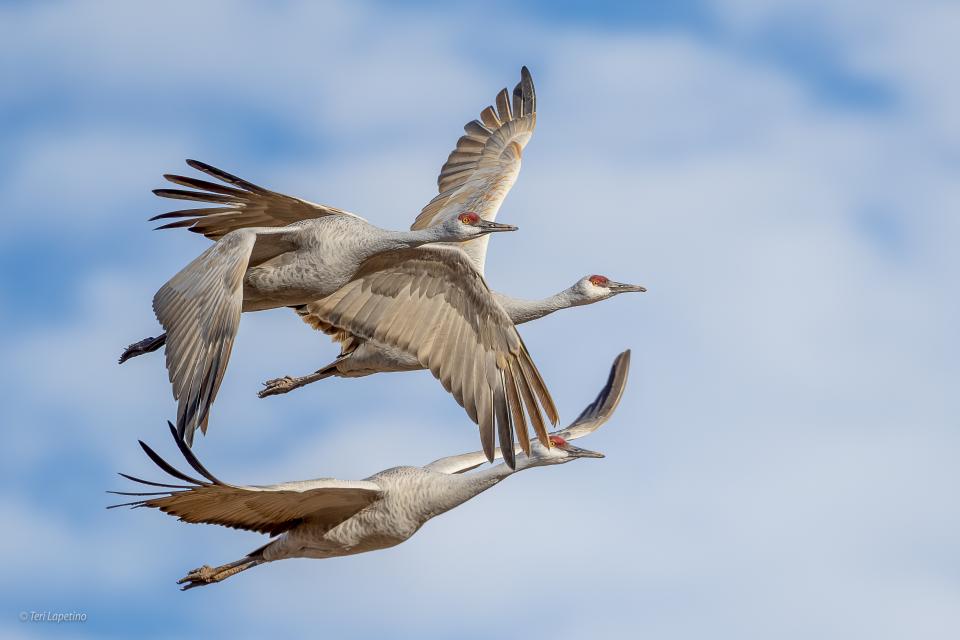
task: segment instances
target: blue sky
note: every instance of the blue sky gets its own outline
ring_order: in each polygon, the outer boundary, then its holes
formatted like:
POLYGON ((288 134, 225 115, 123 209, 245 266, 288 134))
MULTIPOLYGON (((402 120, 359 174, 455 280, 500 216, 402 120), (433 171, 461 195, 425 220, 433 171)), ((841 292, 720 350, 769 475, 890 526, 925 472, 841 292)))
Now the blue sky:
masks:
MULTIPOLYGON (((444 3, 172 2, 159 9, 125 3, 0 3, 0 201, 5 221, 0 243, 0 415, 6 439, 0 458, 3 512, 0 635, 7 637, 157 637, 287 632, 347 638, 480 636, 718 638, 955 638, 960 632, 960 517, 954 507, 958 472, 958 277, 960 94, 947 68, 958 56, 959 8, 951 3, 718 0, 668 3, 444 3), (160 285, 206 245, 192 234, 153 231, 145 219, 165 209, 149 191, 193 156, 277 190, 350 209, 385 227, 404 228, 434 193, 436 173, 466 122, 527 64, 538 85, 538 128, 500 217, 522 230, 491 242, 488 276, 492 287, 517 296, 545 296, 592 272, 647 285, 649 293, 554 315, 521 330, 567 421, 594 396, 615 353, 633 348, 631 383, 616 418, 584 444, 609 457, 525 473, 435 521, 398 548, 348 559, 276 562, 210 588, 180 594, 173 583, 192 567, 229 561, 263 543, 255 534, 181 524, 158 512, 103 510, 118 472, 154 474, 135 442, 141 438, 172 455, 164 423, 175 411, 160 356, 115 365, 121 347, 156 331, 149 300, 160 285), (18 612, 86 612, 86 623, 19 623, 18 612)), ((230 482, 259 483, 322 476, 353 478, 476 448, 477 438, 455 404, 426 373, 328 381, 280 398, 255 398, 261 380, 308 372, 331 359, 337 349, 291 314, 279 311, 246 316, 207 436, 195 448, 212 472, 230 482)))

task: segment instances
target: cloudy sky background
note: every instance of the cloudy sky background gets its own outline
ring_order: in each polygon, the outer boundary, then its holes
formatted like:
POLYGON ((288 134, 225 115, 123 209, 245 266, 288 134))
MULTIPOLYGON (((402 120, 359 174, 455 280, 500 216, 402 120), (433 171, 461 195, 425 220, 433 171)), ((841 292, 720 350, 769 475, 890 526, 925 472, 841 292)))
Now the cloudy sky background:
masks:
MULTIPOLYGON (((960 634, 960 549, 958 397, 960 93, 953 68, 960 55, 960 6, 947 2, 659 2, 628 10, 615 3, 445 3, 173 2, 154 9, 129 3, 0 3, 0 211, 0 380, 2 556, 0 634, 6 637, 164 637, 285 632, 348 638, 400 637, 955 638, 960 634), (592 272, 647 285, 650 292, 558 314, 521 330, 568 421, 600 388, 613 355, 628 346, 634 353, 629 389, 614 420, 583 444, 607 452, 607 459, 524 473, 428 525, 409 542, 390 550, 344 559, 286 561, 261 567, 212 587, 179 594, 173 582, 191 568, 235 559, 264 542, 255 534, 181 524, 158 512, 106 510, 105 488, 125 488, 115 471, 158 477, 136 444, 138 437, 173 455, 163 421, 176 415, 160 354, 116 366, 121 347, 158 330, 149 305, 156 288, 207 245, 185 232, 153 232, 145 219, 166 209, 149 191, 190 156, 274 189, 350 209, 387 228, 405 228, 434 193, 436 173, 466 122, 516 78, 525 63, 538 83, 538 129, 501 216, 522 231, 492 240, 487 275, 493 288, 518 296, 545 296, 592 272), (87 622, 59 625, 18 622, 19 611, 85 612, 87 622)), ((327 381, 279 398, 256 398, 261 380, 311 371, 335 356, 336 348, 288 312, 246 315, 210 427, 195 449, 211 470, 228 481, 258 483, 332 475, 349 479, 476 448, 478 439, 456 403, 424 372, 327 381)))

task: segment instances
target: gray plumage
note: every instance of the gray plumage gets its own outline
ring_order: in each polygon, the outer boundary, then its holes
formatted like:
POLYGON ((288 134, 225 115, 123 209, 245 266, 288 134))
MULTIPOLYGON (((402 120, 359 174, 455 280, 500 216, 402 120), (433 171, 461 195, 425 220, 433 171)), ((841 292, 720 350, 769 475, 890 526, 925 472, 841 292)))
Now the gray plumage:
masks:
MULTIPOLYGON (((363 377, 377 373, 423 370, 424 368, 415 356, 401 349, 372 340, 366 340, 335 328, 325 321, 324 317, 313 312, 314 305, 308 304, 294 308, 302 319, 316 329, 326 333, 341 344, 341 352, 335 360, 311 374, 297 377, 284 376, 268 380, 258 395, 262 398, 286 393, 329 377, 363 377)), ((591 275, 580 279, 570 287, 547 298, 532 300, 516 298, 493 291, 494 297, 516 326, 543 317, 559 310, 596 303, 626 292, 643 292, 645 287, 612 281, 603 276, 591 275)))
POLYGON ((487 460, 483 451, 443 458, 423 467, 394 467, 359 481, 343 481, 329 478, 264 486, 243 486, 224 483, 208 472, 178 436, 172 424, 170 429, 185 459, 204 480, 194 479, 173 468, 141 441, 142 448, 163 470, 190 485, 167 485, 120 474, 134 481, 167 490, 147 493, 110 492, 140 497, 135 502, 112 506, 154 507, 190 523, 207 523, 267 533, 278 537, 239 560, 217 567, 205 566, 192 571, 179 581, 186 589, 220 581, 258 564, 288 558, 330 558, 387 548, 405 541, 430 519, 460 505, 518 471, 529 468, 564 463, 583 457, 604 457, 600 454, 570 445, 569 441, 592 433, 610 418, 624 392, 631 354, 627 350, 616 357, 607 382, 597 397, 568 428, 551 434, 551 448, 533 442, 529 456, 519 454, 519 444, 512 447, 519 455, 515 470, 502 463, 469 473, 487 460))

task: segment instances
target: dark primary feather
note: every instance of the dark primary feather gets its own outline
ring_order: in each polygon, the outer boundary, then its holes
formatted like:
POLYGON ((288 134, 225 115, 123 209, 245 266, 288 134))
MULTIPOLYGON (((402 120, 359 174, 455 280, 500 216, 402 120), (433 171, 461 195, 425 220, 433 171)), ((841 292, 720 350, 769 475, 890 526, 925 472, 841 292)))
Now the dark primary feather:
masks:
POLYGON ((122 506, 157 508, 186 522, 213 524, 277 535, 298 525, 307 518, 333 527, 382 496, 382 490, 370 481, 348 482, 326 479, 259 487, 244 487, 221 482, 206 469, 182 440, 173 425, 168 422, 168 427, 184 459, 199 473, 211 482, 202 482, 191 478, 174 467, 141 441, 141 446, 148 456, 161 470, 174 477, 195 483, 189 486, 170 485, 144 480, 125 474, 119 474, 138 483, 171 488, 166 492, 131 492, 111 491, 107 493, 144 497, 134 502, 110 505, 110 509, 122 506))
POLYGON ((521 70, 521 91, 523 103, 524 115, 530 114, 536 112, 536 96, 531 74, 526 66, 523 66, 521 70))
MULTIPOLYGON (((206 483, 191 477, 181 472, 168 463, 145 443, 142 440, 138 440, 141 447, 154 463, 169 475, 184 481, 192 483, 194 485, 202 485, 206 483)), ((179 441, 180 438, 178 433, 176 436, 179 441)))
POLYGON ((495 399, 494 404, 498 433, 498 437, 503 454, 504 460, 510 468, 516 468, 514 450, 512 444, 514 441, 514 426, 512 422, 512 413, 508 406, 505 391, 506 384, 502 369, 500 372, 501 384, 495 387, 494 392, 495 399))
POLYGON ((169 488, 177 488, 188 489, 193 487, 193 485, 180 485, 164 483, 160 483, 146 480, 127 474, 118 471, 118 475, 130 480, 136 482, 146 485, 169 488))
POLYGON ((189 166, 217 179, 224 184, 176 174, 165 174, 164 178, 174 184, 195 190, 161 188, 153 191, 157 196, 170 199, 194 201, 226 206, 182 209, 163 213, 152 217, 150 221, 173 218, 185 218, 181 221, 165 224, 157 229, 169 229, 186 227, 215 241, 232 230, 251 227, 274 227, 285 226, 303 220, 338 214, 348 214, 343 210, 313 203, 266 189, 227 172, 195 160, 186 160, 189 166))
POLYGON ((159 188, 161 189, 154 189, 153 193, 158 196, 173 199, 220 203, 231 203, 236 202, 236 198, 216 193, 196 192, 192 191, 177 189, 159 188))
POLYGON ((178 210, 160 214, 151 217, 148 221, 154 221, 164 219, 183 217, 201 217, 234 211, 235 207, 209 207, 205 208, 198 208, 178 210))
POLYGON ((183 438, 179 436, 177 429, 172 423, 168 421, 168 426, 180 451, 186 460, 191 466, 195 470, 212 483, 217 484, 224 484, 209 472, 200 462, 192 451, 187 445, 183 438))
POLYGON ((273 192, 247 181, 227 172, 198 160, 188 159, 186 162, 188 166, 212 176, 222 181, 239 187, 245 190, 263 195, 271 195, 273 192))
POLYGON ((505 87, 496 95, 496 102, 499 118, 503 122, 507 122, 513 119, 510 103, 510 95, 505 87))
POLYGON ((515 87, 512 94, 513 104, 513 111, 516 117, 521 117, 524 115, 523 108, 524 108, 523 97, 520 82, 515 87))
POLYGON ((170 182, 183 186, 202 191, 207 191, 237 198, 243 198, 247 195, 245 191, 200 179, 174 174, 164 174, 163 177, 170 182))
POLYGON ((626 350, 617 356, 610 370, 606 384, 592 403, 586 407, 574 421, 571 426, 594 418, 600 415, 609 413, 614 405, 618 402, 625 387, 625 383, 629 368, 631 350, 626 350))

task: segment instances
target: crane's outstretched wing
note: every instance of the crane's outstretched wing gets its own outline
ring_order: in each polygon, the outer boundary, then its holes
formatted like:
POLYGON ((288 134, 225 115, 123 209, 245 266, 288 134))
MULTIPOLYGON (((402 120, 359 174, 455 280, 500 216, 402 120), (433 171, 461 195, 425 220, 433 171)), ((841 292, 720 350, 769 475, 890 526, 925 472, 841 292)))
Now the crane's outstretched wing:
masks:
POLYGON ((243 278, 248 267, 290 250, 295 246, 296 229, 276 228, 240 230, 223 237, 179 272, 158 290, 153 299, 154 313, 166 331, 166 363, 174 397, 178 402, 177 428, 187 444, 192 446, 194 431, 198 426, 206 433, 210 407, 214 401, 228 363, 242 310, 243 278))
POLYGON ((163 491, 142 493, 109 491, 114 494, 141 497, 137 501, 114 505, 107 508, 124 506, 157 508, 186 522, 213 524, 259 532, 275 536, 305 521, 320 522, 333 526, 342 522, 382 496, 382 489, 374 482, 320 479, 261 486, 240 486, 223 483, 207 471, 177 434, 174 426, 168 423, 174 438, 186 460, 205 480, 198 480, 177 470, 140 440, 140 445, 153 462, 169 475, 190 484, 167 484, 145 480, 121 473, 123 477, 145 485, 161 487, 163 491))
MULTIPOLYGON (((571 425, 562 430, 553 432, 549 435, 557 435, 568 441, 582 437, 596 430, 610 418, 618 405, 625 388, 630 362, 630 349, 618 354, 614 361, 607 382, 596 398, 571 425)), ((451 474, 462 473, 475 469, 486 462, 486 456, 481 452, 472 452, 464 454, 442 458, 427 465, 425 469, 437 472, 451 474)), ((495 451, 495 457, 501 457, 501 448, 495 451)), ((518 445, 514 452, 519 452, 518 445)))
MULTIPOLYGON (((503 201, 519 174, 523 150, 533 133, 536 121, 536 99, 532 76, 524 66, 521 70, 521 80, 514 89, 511 103, 510 95, 505 88, 496 97, 496 109, 490 105, 481 112, 480 119, 469 122, 464 128, 465 132, 441 169, 438 179, 439 194, 424 207, 411 228, 415 230, 432 226, 465 211, 473 211, 486 220, 494 220, 503 201)), ((471 258, 479 271, 483 274, 488 237, 484 236, 459 245, 471 258)))
POLYGON ((164 175, 165 180, 196 190, 170 189, 157 189, 153 192, 161 197, 220 205, 212 208, 194 208, 175 211, 154 216, 151 221, 163 219, 183 218, 174 222, 162 225, 158 229, 187 227, 194 232, 201 233, 214 241, 232 230, 251 227, 282 227, 301 220, 318 218, 329 215, 355 215, 341 209, 311 202, 265 189, 219 169, 195 160, 186 160, 188 165, 217 179, 229 186, 195 178, 169 174, 164 175))
POLYGON ((524 451, 530 450, 524 408, 541 443, 549 441, 540 408, 554 425, 558 420, 554 403, 513 323, 492 296, 485 282, 462 250, 427 245, 419 248, 385 252, 366 260, 350 282, 331 295, 306 305, 302 316, 315 319, 359 337, 390 345, 415 355, 422 365, 433 373, 479 426, 484 450, 491 460, 495 446, 494 423, 502 443, 513 442, 515 428, 524 451))

